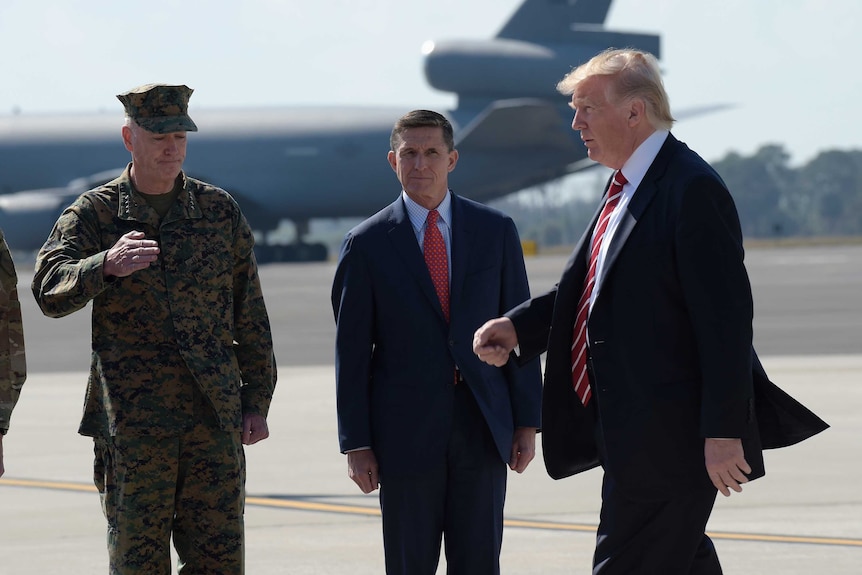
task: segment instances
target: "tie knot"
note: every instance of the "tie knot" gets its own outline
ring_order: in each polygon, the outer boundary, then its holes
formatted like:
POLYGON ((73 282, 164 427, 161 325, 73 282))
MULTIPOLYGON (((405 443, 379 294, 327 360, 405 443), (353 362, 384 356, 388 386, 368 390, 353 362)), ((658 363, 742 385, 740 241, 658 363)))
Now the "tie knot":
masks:
POLYGON ((622 172, 618 170, 615 174, 613 180, 613 184, 621 188, 629 181, 625 177, 622 172))
POLYGON ((426 221, 427 225, 431 226, 436 225, 439 214, 437 210, 435 209, 429 211, 427 215, 426 221))

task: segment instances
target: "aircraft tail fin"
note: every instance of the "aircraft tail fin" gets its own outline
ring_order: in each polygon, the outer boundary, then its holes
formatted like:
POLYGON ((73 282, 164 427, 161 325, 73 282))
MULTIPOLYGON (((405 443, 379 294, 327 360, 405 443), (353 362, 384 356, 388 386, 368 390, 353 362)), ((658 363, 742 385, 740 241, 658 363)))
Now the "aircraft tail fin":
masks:
POLYGON ((458 94, 460 105, 481 111, 487 102, 497 99, 526 98, 559 98, 554 86, 568 71, 609 47, 629 47, 642 49, 660 57, 659 35, 611 30, 603 26, 612 0, 524 0, 496 37, 488 40, 435 42, 426 47, 425 74, 430 85, 439 90, 458 94))
POLYGON ((496 37, 531 42, 540 42, 571 41, 573 24, 601 26, 604 22, 612 0, 525 0, 500 30, 496 37))

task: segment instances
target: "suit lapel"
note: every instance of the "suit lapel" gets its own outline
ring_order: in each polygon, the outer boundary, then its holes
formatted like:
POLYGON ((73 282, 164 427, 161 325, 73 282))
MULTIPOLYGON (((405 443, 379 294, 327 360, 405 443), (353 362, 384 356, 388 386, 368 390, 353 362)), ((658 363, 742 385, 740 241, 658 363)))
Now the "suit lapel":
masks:
POLYGON ((581 294, 589 265, 589 259, 592 237, 596 224, 604 205, 611 179, 610 177, 606 184, 604 193, 601 198, 588 226, 577 243, 571 256, 565 267, 558 289, 562 290, 573 289, 575 295, 567 299, 575 299, 570 304, 574 308, 581 294))
POLYGON ((445 320, 440 302, 434 287, 433 283, 403 201, 400 196, 397 201, 390 205, 391 211, 390 221, 389 238, 405 269, 418 283, 423 293, 440 316, 445 320))
POLYGON ((450 286, 450 318, 452 310, 458 309, 466 275, 467 264, 470 260, 470 252, 472 244, 471 238, 472 232, 469 228, 467 213, 469 208, 464 201, 452 192, 451 197, 452 215, 450 224, 452 232, 451 243, 451 250, 452 258, 450 286))
POLYGON ((678 143, 670 133, 634 194, 623 215, 606 253, 603 274, 595 288, 601 295, 601 286, 612 270, 613 266, 632 231, 657 193, 660 179, 666 171, 669 161, 674 154, 678 143))
MULTIPOLYGON (((589 250, 593 231, 605 200, 603 198, 589 224, 582 235, 565 266, 557 288, 557 294, 555 308, 555 324, 564 325, 573 325, 577 311, 577 304, 582 294, 586 275, 588 268, 589 250)), ((568 335, 572 336, 570 330, 568 335)))

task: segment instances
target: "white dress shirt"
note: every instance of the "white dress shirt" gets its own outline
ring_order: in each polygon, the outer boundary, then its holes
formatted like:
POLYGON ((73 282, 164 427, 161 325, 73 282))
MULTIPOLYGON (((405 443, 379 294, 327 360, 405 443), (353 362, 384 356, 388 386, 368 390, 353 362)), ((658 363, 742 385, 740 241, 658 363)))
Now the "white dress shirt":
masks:
MULTIPOLYGON (((650 135, 633 153, 625 163, 621 170, 627 181, 622 190, 622 196, 612 212, 603 238, 601 247, 597 256, 595 284, 590 299, 590 310, 600 292, 602 280, 605 272, 604 265, 608 249, 628 207, 639 185, 643 179, 669 134, 668 130, 657 130, 650 135)), ((590 245, 590 251, 592 251, 593 238, 590 245)))

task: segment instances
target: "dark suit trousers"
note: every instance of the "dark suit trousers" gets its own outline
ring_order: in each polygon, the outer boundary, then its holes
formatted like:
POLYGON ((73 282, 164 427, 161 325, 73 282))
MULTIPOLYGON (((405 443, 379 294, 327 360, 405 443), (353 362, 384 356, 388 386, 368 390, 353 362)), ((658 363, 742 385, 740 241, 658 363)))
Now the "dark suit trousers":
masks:
POLYGON ((593 575, 721 575, 722 571, 712 542, 704 531, 718 492, 713 489, 704 489, 682 494, 672 500, 658 501, 643 501, 629 499, 616 487, 612 478, 605 473, 602 490, 603 500, 594 561, 593 575))
POLYGON ((462 382, 456 386, 454 397, 454 416, 445 459, 434 463, 423 474, 403 476, 387 474, 386 469, 381 469, 380 503, 382 512, 386 570, 387 575, 434 575, 438 566, 441 542, 444 536, 448 575, 496 575, 500 573, 499 558, 502 543, 503 515, 507 473, 487 426, 466 383, 462 382))
MULTIPOLYGON (((705 529, 718 492, 713 488, 681 492, 679 496, 669 500, 636 500, 626 496, 609 474, 605 471, 602 488, 602 506, 593 563, 593 575, 723 575, 712 540, 705 534, 705 529)), ((595 437, 600 461, 607 458, 597 397, 588 406, 596 420, 595 437)), ((591 386, 594 379, 592 364, 588 363, 591 386)))

